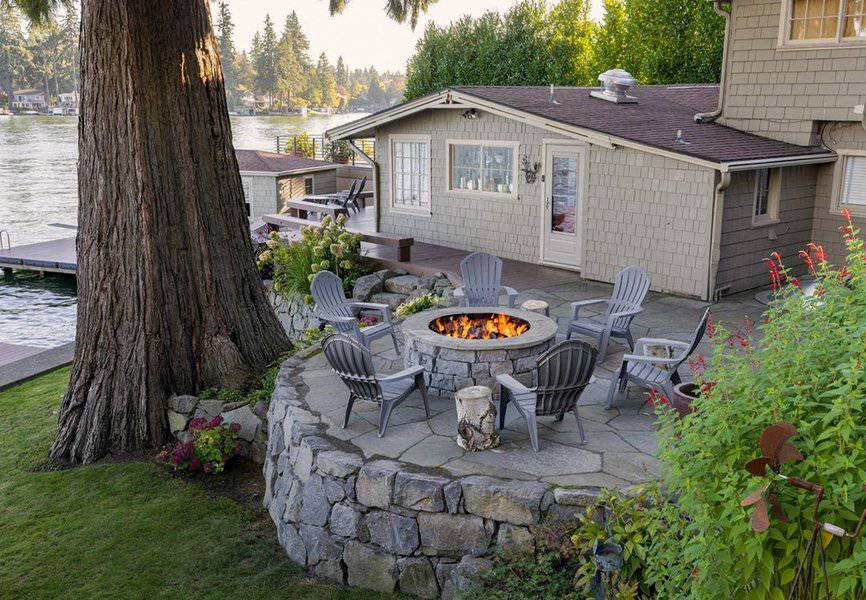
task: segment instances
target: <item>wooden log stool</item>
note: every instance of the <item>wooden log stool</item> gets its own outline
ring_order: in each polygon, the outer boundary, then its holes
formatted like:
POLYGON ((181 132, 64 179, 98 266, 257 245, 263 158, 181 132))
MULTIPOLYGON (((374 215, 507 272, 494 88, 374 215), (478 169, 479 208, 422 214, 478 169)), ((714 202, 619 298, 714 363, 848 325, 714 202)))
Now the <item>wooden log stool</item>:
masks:
POLYGON ((457 417, 457 442, 460 447, 470 452, 491 449, 500 445, 500 437, 496 425, 497 409, 492 400, 492 390, 485 386, 472 386, 460 390, 456 393, 455 398, 457 417))

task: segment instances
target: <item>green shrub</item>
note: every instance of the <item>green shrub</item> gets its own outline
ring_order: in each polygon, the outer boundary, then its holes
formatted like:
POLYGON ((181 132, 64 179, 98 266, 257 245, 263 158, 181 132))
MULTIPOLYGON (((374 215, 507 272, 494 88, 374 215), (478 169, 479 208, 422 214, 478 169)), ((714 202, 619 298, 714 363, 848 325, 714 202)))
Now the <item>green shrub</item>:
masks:
MULTIPOLYGON (((767 532, 757 533, 750 526, 751 510, 740 507, 740 500, 762 483, 743 469, 746 462, 760 455, 757 439, 764 428, 781 420, 794 424, 799 433, 791 440, 802 452, 806 460, 784 464, 783 473, 817 483, 827 490, 819 518, 851 530, 866 501, 866 494, 859 484, 866 482, 866 324, 866 260, 863 243, 849 221, 844 234, 849 253, 846 267, 835 269, 824 258, 823 249, 812 244, 802 255, 820 284, 816 295, 806 298, 775 253, 768 262, 775 285, 785 292, 767 310, 766 321, 756 327, 763 337, 756 342, 751 322, 734 332, 711 326, 713 353, 699 377, 704 391, 695 404, 696 411, 681 420, 665 417, 659 449, 668 488, 689 520, 674 522, 671 536, 655 536, 646 581, 658 587, 661 597, 676 597, 689 587, 694 598, 786 598, 812 526, 811 511, 813 496, 784 485, 776 485, 788 522, 773 518, 767 532), (670 545, 671 538, 683 543, 670 545)), ((862 599, 866 593, 866 535, 855 540, 825 537, 830 590, 823 590, 823 577, 817 574, 809 598, 862 599)))
POLYGON ((258 265, 260 270, 272 267, 273 273, 274 290, 282 295, 301 294, 311 303, 310 284, 315 274, 320 271, 329 270, 341 277, 346 291, 350 292, 357 278, 372 271, 369 263, 361 256, 360 249, 361 236, 347 231, 345 227, 345 216, 341 215, 335 220, 325 215, 319 227, 309 226, 301 228, 301 238, 285 243, 275 232, 267 242, 269 249, 260 255, 258 265))
POLYGON ((323 154, 325 159, 337 163, 347 163, 352 157, 354 152, 348 141, 344 140, 340 140, 325 144, 323 154))
POLYGON ((303 132, 288 141, 285 148, 285 152, 308 158, 315 158, 315 141, 307 132, 303 132))
POLYGON ((658 486, 651 484, 636 489, 627 495, 617 490, 603 490, 596 501, 574 522, 542 527, 535 531, 536 554, 501 553, 495 558, 495 568, 481 574, 468 598, 521 599, 583 599, 593 597, 592 582, 596 572, 593 550, 597 543, 612 542, 622 546, 623 566, 607 580, 608 597, 623 600, 655 597, 655 587, 645 582, 644 568, 649 557, 651 545, 656 536, 666 536, 671 528, 669 519, 682 520, 676 509, 667 505, 658 486))
POLYGON ((405 302, 398 306, 395 312, 396 316, 401 317, 406 317, 413 314, 436 307, 443 298, 433 293, 429 293, 405 302))
POLYGON ((554 526, 546 526, 534 531, 535 553, 502 552, 494 558, 494 568, 480 572, 472 588, 461 597, 465 600, 576 600, 583 597, 576 593, 574 581, 576 571, 579 566, 578 557, 569 541, 569 536, 573 528, 573 523, 554 526))
POLYGON ((322 329, 316 327, 312 327, 302 330, 300 334, 295 341, 296 344, 299 349, 304 349, 312 346, 320 342, 330 335, 334 333, 335 329, 331 326, 326 326, 322 329))

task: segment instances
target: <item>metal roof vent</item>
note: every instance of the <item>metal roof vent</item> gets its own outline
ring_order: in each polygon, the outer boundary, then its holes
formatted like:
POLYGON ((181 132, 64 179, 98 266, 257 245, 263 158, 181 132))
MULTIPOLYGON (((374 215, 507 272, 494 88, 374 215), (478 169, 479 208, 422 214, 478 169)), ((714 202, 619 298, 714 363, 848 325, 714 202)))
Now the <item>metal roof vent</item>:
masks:
POLYGON ((598 79, 603 83, 604 89, 600 90, 591 91, 591 96, 597 98, 616 103, 637 103, 637 98, 628 95, 627 93, 630 88, 636 84, 635 79, 627 71, 620 69, 613 69, 601 74, 598 79))

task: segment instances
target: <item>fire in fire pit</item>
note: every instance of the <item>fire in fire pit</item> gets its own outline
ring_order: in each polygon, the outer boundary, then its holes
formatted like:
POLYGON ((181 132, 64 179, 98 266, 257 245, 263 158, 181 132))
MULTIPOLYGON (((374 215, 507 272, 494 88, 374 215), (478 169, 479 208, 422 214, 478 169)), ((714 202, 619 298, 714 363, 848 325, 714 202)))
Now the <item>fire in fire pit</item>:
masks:
POLYGON ((476 314, 464 314, 446 315, 431 321, 429 326, 431 330, 445 336, 473 340, 483 340, 507 338, 519 336, 529 330, 529 323, 520 318, 500 313, 476 314))

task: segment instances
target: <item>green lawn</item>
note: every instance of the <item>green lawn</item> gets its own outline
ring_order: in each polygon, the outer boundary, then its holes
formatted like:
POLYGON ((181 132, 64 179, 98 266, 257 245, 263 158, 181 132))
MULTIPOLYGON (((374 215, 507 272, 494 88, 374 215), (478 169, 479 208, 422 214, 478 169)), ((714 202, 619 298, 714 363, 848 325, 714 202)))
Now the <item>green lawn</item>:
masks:
POLYGON ((306 576, 293 567, 275 541, 273 532, 262 513, 196 483, 177 478, 151 463, 135 462, 104 464, 64 471, 34 471, 44 460, 53 437, 57 409, 68 378, 68 369, 62 369, 0 393, 0 598, 265 598, 366 599, 378 596, 322 583, 306 576))

